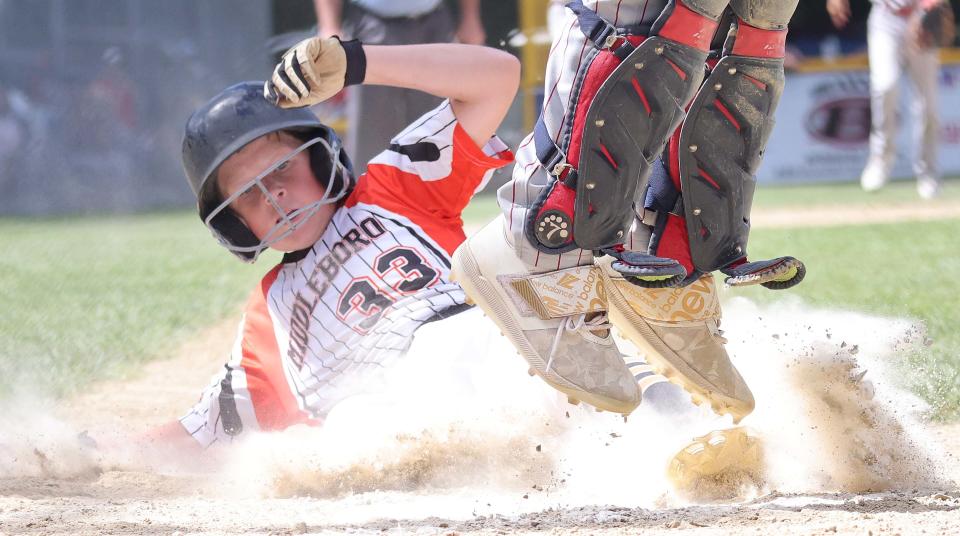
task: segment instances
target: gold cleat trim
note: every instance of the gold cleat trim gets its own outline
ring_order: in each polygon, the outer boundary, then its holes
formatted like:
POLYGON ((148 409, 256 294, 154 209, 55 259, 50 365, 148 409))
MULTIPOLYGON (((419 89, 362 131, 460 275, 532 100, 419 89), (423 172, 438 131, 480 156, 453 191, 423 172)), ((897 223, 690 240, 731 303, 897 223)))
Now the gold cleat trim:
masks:
POLYGON ((746 405, 742 401, 725 396, 703 387, 698 383, 688 378, 694 378, 705 384, 710 383, 694 369, 678 358, 674 361, 663 356, 676 354, 673 350, 660 342, 659 338, 647 324, 647 320, 636 312, 616 287, 615 282, 604 270, 600 270, 603 284, 606 288, 606 295, 608 302, 608 313, 611 323, 619 328, 623 335, 639 348, 648 363, 660 374, 689 393, 694 404, 701 405, 709 403, 714 412, 731 416, 735 425, 754 410, 753 405, 746 405))

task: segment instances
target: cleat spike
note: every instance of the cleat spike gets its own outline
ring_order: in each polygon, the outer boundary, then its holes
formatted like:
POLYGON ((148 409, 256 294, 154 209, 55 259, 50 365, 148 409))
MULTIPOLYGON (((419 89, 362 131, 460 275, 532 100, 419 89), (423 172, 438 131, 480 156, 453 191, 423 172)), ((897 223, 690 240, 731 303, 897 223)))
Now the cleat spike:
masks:
POLYGON ((468 295, 467 295, 464 300, 465 304, 470 305, 476 305, 475 301, 468 295))
POLYGON ((536 374, 535 370, 532 367, 528 369, 528 372, 529 376, 535 376, 536 374))
POLYGON ((577 399, 571 396, 568 396, 568 400, 567 398, 568 403, 575 406, 580 404, 580 401, 577 399))

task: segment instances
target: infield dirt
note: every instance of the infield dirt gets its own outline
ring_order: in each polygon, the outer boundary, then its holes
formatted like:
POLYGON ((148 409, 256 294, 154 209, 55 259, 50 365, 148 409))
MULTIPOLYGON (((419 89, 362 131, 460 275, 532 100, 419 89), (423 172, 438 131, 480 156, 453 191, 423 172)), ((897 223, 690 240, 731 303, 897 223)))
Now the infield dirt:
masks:
POLYGON ((923 421, 925 403, 901 389, 893 362, 927 342, 922 325, 908 319, 871 317, 851 312, 811 308, 791 298, 761 307, 729 292, 726 297, 724 327, 732 356, 758 399, 757 410, 743 422, 761 437, 765 460, 756 477, 733 486, 705 486, 698 498, 678 494, 664 475, 668 460, 692 438, 732 424, 690 404, 683 394, 664 388, 627 420, 568 404, 526 371, 523 362, 478 310, 462 314, 419 337, 405 362, 388 373, 389 389, 346 401, 331 414, 324 428, 297 428, 235 444, 202 460, 158 461, 126 448, 125 438, 174 419, 187 410, 224 361, 235 331, 234 319, 208 329, 168 359, 153 362, 134 378, 98 384, 85 394, 60 403, 23 399, 6 403, 0 425, 0 533, 69 534, 377 533, 470 534, 558 533, 571 534, 734 534, 948 534, 960 532, 960 425, 934 425, 923 421))

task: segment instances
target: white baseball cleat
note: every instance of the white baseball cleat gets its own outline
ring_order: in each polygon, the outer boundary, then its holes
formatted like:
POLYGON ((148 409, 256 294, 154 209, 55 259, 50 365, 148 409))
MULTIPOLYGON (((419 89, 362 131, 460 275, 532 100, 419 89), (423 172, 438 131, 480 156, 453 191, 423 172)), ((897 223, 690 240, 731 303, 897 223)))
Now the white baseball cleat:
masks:
POLYGON ((726 342, 719 328, 720 308, 713 275, 708 275, 686 287, 655 289, 642 288, 625 280, 622 275, 610 266, 612 257, 606 256, 595 260, 601 272, 607 300, 609 317, 614 326, 639 349, 648 363, 658 372, 690 393, 695 404, 709 403, 714 411, 720 414, 730 414, 736 423, 753 411, 755 404, 753 395, 727 354, 724 346, 726 342))
POLYGON ((861 174, 860 181, 862 189, 867 192, 873 192, 882 189, 889 181, 889 166, 886 165, 882 158, 871 157, 861 174))
POLYGON ((538 274, 532 273, 515 254, 506 237, 502 217, 494 220, 460 246, 453 255, 452 278, 462 286, 469 298, 493 320, 531 366, 531 371, 557 390, 567 395, 571 402, 583 401, 601 410, 629 414, 640 404, 641 393, 611 335, 600 284, 599 270, 593 266, 584 266, 538 274))
POLYGON ((931 176, 918 176, 916 186, 919 197, 925 200, 930 200, 939 196, 941 192, 941 181, 931 176))

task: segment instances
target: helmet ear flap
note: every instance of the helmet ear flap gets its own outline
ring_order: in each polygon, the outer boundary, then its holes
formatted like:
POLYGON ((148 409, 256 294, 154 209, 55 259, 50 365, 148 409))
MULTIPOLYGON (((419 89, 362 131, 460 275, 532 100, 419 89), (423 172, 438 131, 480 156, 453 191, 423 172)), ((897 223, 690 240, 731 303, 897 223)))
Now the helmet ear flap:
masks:
MULTIPOLYGON (((331 197, 344 197, 352 191, 355 185, 355 180, 351 163, 346 153, 341 147, 336 156, 339 160, 340 166, 336 166, 334 161, 335 155, 331 154, 323 144, 317 143, 308 148, 310 158, 311 168, 317 180, 321 184, 331 197), (331 177, 331 168, 334 172, 331 177)), ((322 132, 323 136, 332 147, 340 146, 340 142, 332 131, 322 132)))
MULTIPOLYGON (((210 226, 218 232, 224 240, 228 241, 233 246, 245 248, 251 248, 260 245, 261 241, 254 234, 230 208, 226 208, 213 217, 210 222, 210 226)), ((254 262, 258 252, 254 251, 231 251, 236 255, 246 262, 254 262)))
POLYGON ((340 192, 344 186, 342 173, 335 173, 331 179, 331 170, 333 166, 333 157, 326 148, 322 144, 318 143, 308 147, 310 159, 311 168, 317 180, 325 190, 332 192, 340 192))

